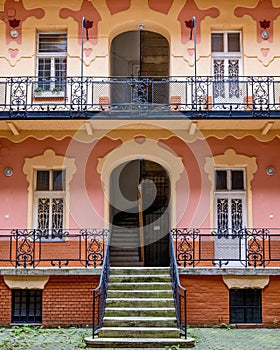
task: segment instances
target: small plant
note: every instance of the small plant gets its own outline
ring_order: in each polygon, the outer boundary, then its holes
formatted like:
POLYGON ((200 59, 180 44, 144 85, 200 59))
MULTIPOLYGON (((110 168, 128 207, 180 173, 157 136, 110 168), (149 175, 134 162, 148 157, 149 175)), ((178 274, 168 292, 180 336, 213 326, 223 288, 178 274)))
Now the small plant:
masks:
POLYGON ((180 345, 173 345, 171 346, 166 346, 161 350, 180 350, 180 345))
POLYGON ((35 88, 34 91, 34 92, 39 93, 40 92, 47 91, 42 87, 39 86, 35 88))
POLYGON ((278 327, 279 323, 278 319, 276 317, 273 321, 273 327, 276 327, 274 328, 278 327))
POLYGON ((219 316, 218 319, 219 326, 220 328, 224 328, 228 330, 232 329, 231 328, 231 326, 223 321, 223 317, 219 316))
POLYGON ((63 90, 59 87, 56 87, 52 89, 52 92, 60 92, 63 90))

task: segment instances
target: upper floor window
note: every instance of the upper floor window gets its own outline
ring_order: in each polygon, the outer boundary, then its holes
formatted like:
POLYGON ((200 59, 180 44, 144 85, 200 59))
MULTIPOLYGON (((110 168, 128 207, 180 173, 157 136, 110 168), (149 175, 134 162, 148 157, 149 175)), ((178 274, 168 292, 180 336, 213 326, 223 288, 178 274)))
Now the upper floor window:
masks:
POLYGON ((38 87, 44 90, 57 91, 64 90, 66 74, 67 74, 67 33, 38 33, 37 48, 37 65, 38 87))
POLYGON ((65 170, 37 170, 36 173, 35 189, 34 194, 34 214, 35 224, 44 238, 50 238, 61 237, 63 232, 65 217, 65 170))
POLYGON ((236 53, 240 53, 241 51, 240 34, 239 32, 213 32, 211 35, 211 43, 212 53, 229 54, 236 53))
POLYGON ((242 69, 241 60, 241 32, 211 32, 211 39, 212 63, 212 72, 215 79, 213 95, 213 103, 217 102, 218 104, 224 103, 225 107, 229 103, 238 103, 242 102, 242 92, 238 81, 241 74, 242 76, 241 67, 242 69))

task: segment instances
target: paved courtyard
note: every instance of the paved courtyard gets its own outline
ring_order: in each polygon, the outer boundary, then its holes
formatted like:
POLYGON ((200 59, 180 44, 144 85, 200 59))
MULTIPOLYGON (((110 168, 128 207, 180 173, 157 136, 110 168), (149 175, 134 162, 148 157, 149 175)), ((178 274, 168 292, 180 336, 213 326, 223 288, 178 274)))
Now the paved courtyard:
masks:
MULTIPOLYGON (((83 328, 71 328, 65 329, 61 328, 49 329, 45 329, 42 327, 30 327, 26 326, 22 327, 0 328, 0 350, 14 350, 18 349, 23 350, 68 350, 87 349, 83 340, 85 336, 90 336, 92 330, 83 328)), ((259 350, 280 350, 280 329, 231 329, 209 328, 191 328, 189 333, 196 338, 196 345, 193 350, 246 350, 250 349, 259 350)))

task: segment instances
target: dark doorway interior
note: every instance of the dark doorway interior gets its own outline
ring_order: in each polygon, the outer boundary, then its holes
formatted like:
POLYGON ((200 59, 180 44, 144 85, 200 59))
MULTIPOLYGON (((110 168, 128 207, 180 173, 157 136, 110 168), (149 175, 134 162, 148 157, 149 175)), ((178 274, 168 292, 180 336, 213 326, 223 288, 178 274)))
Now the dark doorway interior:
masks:
POLYGON ((159 103, 167 103, 169 99, 169 85, 165 78, 169 76, 169 44, 166 38, 158 33, 142 30, 130 31, 122 33, 113 39, 110 52, 110 67, 111 75, 114 79, 115 83, 111 87, 111 102, 119 104, 137 101, 159 103), (154 84, 150 84, 146 77, 152 78, 154 84))
POLYGON ((110 212, 111 216, 112 232, 111 263, 116 266, 169 266, 169 211, 170 187, 169 177, 165 169, 161 165, 148 160, 140 159, 125 163, 118 167, 112 172, 111 179, 111 208, 110 212))

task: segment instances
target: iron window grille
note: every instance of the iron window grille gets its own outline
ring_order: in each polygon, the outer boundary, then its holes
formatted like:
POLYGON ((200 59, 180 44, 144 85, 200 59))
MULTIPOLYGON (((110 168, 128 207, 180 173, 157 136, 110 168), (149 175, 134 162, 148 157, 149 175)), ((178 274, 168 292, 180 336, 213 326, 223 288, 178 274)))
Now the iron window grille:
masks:
POLYGON ((253 289, 247 288, 249 289, 230 289, 230 324, 249 324, 262 323, 262 289, 253 289))
POLYGON ((52 169, 50 170, 37 170, 35 180, 34 205, 34 210, 35 218, 34 216, 35 225, 40 233, 42 238, 50 239, 57 238, 62 238, 64 225, 65 211, 65 170, 57 169, 52 169))
POLYGON ((12 323, 27 324, 42 323, 42 290, 22 289, 13 289, 12 292, 12 323))

